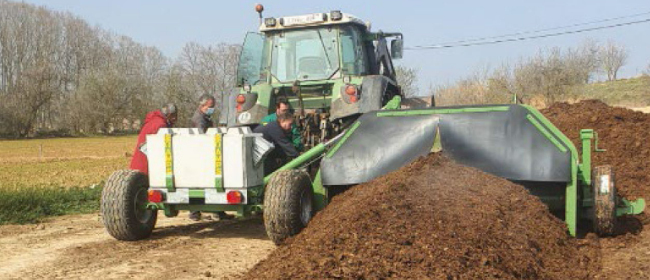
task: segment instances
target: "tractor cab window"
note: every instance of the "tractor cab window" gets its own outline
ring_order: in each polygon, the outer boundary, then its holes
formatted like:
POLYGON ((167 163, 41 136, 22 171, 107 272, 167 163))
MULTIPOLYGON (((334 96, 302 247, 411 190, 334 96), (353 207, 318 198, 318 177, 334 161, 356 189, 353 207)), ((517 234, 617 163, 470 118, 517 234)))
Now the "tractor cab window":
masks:
POLYGON ((244 84, 248 84, 253 85, 265 79, 264 75, 265 71, 263 63, 266 59, 265 36, 261 34, 249 32, 246 36, 244 44, 241 52, 237 74, 237 85, 240 86, 244 84))
POLYGON ((342 68, 343 73, 349 75, 363 75, 367 74, 366 58, 364 50, 363 37, 356 27, 352 26, 343 26, 340 30, 341 33, 340 38, 341 42, 342 68))
POLYGON ((277 79, 282 82, 288 82, 298 80, 314 80, 327 79, 338 71, 339 65, 337 30, 332 28, 327 28, 318 28, 299 30, 293 30, 281 32, 270 35, 272 43, 271 64, 271 74, 277 79))

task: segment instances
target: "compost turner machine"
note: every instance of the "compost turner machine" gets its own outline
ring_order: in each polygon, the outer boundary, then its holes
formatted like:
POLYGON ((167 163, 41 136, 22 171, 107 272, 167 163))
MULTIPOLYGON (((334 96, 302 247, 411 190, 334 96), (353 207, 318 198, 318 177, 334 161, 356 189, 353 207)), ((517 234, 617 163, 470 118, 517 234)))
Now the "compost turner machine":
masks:
POLYGON ((592 129, 581 130, 582 152, 537 110, 527 105, 495 105, 490 106, 454 107, 398 110, 381 110, 365 113, 340 135, 307 151, 297 158, 265 177, 262 162, 273 146, 247 127, 215 128, 202 135, 191 129, 163 129, 157 134, 147 136, 147 151, 150 172, 148 176, 135 171, 116 171, 108 180, 102 196, 101 208, 105 226, 111 235, 120 240, 136 240, 148 237, 154 227, 159 209, 167 216, 177 216, 180 210, 215 212, 232 211, 241 216, 263 211, 264 221, 268 235, 276 244, 295 234, 307 225, 315 211, 323 209, 334 195, 351 186, 370 181, 432 152, 441 152, 458 162, 510 180, 526 187, 566 221, 569 234, 574 235, 582 217, 591 220, 595 232, 605 235, 614 233, 616 216, 641 213, 645 206, 644 200, 629 201, 616 196, 615 177, 611 166, 591 167, 591 156, 595 134, 592 129))

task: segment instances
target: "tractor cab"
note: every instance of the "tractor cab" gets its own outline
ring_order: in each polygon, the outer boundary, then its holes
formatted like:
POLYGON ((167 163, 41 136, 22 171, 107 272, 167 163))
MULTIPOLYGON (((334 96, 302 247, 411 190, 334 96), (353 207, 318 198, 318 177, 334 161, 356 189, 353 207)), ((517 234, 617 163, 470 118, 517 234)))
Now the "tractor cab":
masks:
POLYGON ((352 15, 336 11, 295 16, 262 18, 260 9, 260 24, 259 33, 248 32, 241 52, 237 75, 236 88, 229 96, 227 119, 229 125, 246 125, 257 124, 267 115, 274 112, 277 98, 286 98, 295 112, 305 145, 309 147, 335 136, 348 124, 362 113, 380 109, 395 96, 401 95, 391 58, 402 58, 402 33, 371 32, 369 24, 352 15), (390 52, 386 39, 392 38, 390 52))

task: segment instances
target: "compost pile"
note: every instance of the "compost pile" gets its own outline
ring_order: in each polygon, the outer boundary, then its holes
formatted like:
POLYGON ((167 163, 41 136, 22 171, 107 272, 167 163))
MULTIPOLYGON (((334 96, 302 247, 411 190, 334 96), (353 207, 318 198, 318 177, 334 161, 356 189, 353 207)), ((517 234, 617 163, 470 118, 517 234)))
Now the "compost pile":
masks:
POLYGON ((599 138, 598 148, 606 149, 606 152, 593 152, 592 166, 603 165, 613 165, 616 176, 618 194, 629 199, 635 199, 639 197, 647 197, 650 192, 650 154, 650 115, 623 108, 609 106, 601 101, 597 100, 587 100, 575 104, 557 103, 541 112, 566 135, 570 138, 577 148, 581 150, 580 129, 590 128, 595 130, 598 134, 599 138))
POLYGON ((334 198, 331 204, 317 215, 303 232, 279 248, 245 275, 245 279, 388 278, 480 279, 498 278, 503 279, 587 279, 600 269, 598 253, 590 240, 578 240, 568 237, 564 223, 551 215, 546 206, 520 186, 503 179, 457 164, 443 156, 433 154, 396 171, 368 183, 356 186, 334 198))

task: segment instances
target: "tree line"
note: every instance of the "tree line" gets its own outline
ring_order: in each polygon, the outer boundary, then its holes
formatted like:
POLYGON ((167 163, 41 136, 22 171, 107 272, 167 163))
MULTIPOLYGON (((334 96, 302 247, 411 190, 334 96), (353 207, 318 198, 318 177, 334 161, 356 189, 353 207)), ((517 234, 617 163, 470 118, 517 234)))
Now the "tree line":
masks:
POLYGON ((478 72, 453 84, 437 87, 430 90, 440 105, 513 103, 515 97, 517 102, 542 106, 567 99, 576 97, 576 88, 594 81, 598 78, 603 77, 612 82, 618 78, 617 74, 627 61, 628 53, 624 46, 611 41, 605 43, 601 43, 591 40, 587 40, 578 47, 563 49, 558 47, 539 51, 535 56, 524 58, 513 64, 505 64, 495 69, 478 72))
POLYGON ((69 134, 106 132, 143 117, 147 111, 160 107, 164 102, 175 102, 179 107, 179 121, 186 121, 196 108, 197 98, 203 94, 215 95, 219 103, 223 92, 233 87, 235 80, 236 66, 240 49, 239 45, 219 44, 204 46, 192 42, 185 45, 178 57, 169 59, 157 48, 141 44, 126 36, 118 35, 98 27, 91 26, 82 19, 67 12, 56 12, 29 4, 0 0, 0 137, 25 137, 43 132, 69 134))
MULTIPOLYGON (((167 57, 157 48, 137 43, 133 39, 90 25, 82 19, 67 12, 57 12, 33 5, 0 0, 0 137, 23 137, 41 134, 84 134, 107 133, 114 129, 138 129, 131 123, 143 118, 147 111, 160 107, 163 103, 172 102, 179 106, 179 123, 184 126, 196 107, 197 98, 204 94, 214 95, 220 109, 222 94, 234 87, 241 45, 219 44, 205 46, 192 42, 186 44, 178 56, 174 58, 167 57)), ((589 83, 600 77, 615 81, 620 68, 627 62, 628 52, 624 47, 613 42, 600 43, 593 41, 587 41, 577 48, 543 50, 533 57, 523 58, 516 63, 477 73, 453 84, 431 88, 428 93, 435 95, 438 105, 511 103, 516 95, 517 102, 530 104, 537 102, 548 104, 564 99, 572 94, 572 88, 589 83)), ((397 78, 406 96, 418 95, 417 70, 406 67, 397 67, 397 78)))

